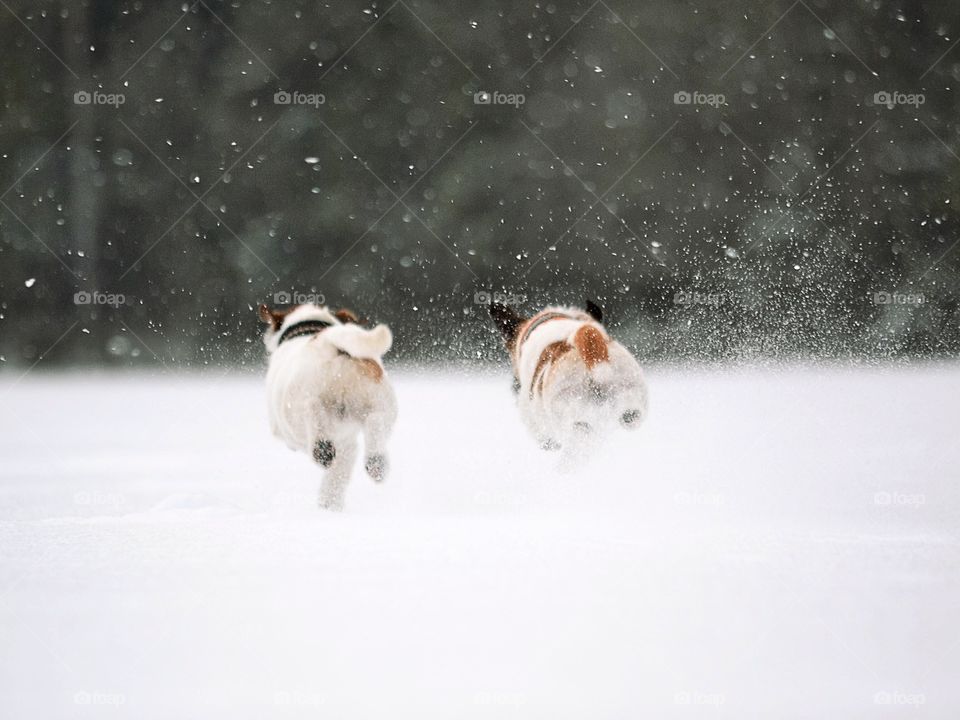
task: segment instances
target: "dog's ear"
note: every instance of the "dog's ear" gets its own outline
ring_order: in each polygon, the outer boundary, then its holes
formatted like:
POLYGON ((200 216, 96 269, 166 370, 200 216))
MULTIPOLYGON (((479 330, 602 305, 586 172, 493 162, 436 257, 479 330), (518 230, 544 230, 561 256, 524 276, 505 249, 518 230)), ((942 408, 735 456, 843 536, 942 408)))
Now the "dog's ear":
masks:
POLYGON ((603 323, 603 312, 600 306, 592 300, 588 298, 585 304, 586 312, 595 320, 599 323, 603 323))
POLYGON ((508 346, 513 344, 520 326, 527 320, 509 306, 499 303, 491 303, 489 310, 491 315, 498 327, 508 346))
POLYGON ((343 323, 348 324, 352 323, 357 325, 360 321, 356 314, 352 311, 346 308, 337 309, 333 314, 343 323))
POLYGON ((278 311, 270 309, 266 304, 260 304, 258 310, 258 316, 263 323, 270 325, 273 330, 278 330, 282 324, 284 318, 291 310, 282 310, 278 311))
POLYGON ((260 303, 258 310, 258 316, 263 323, 268 324, 275 325, 275 318, 272 311, 268 307, 267 305, 260 303))

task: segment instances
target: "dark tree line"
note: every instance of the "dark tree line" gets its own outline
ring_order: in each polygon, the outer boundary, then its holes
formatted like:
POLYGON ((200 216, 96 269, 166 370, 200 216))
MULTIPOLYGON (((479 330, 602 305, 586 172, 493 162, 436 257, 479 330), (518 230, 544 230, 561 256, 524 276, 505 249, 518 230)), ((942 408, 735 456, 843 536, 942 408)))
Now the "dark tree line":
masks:
POLYGON ((891 2, 745 4, 741 2, 427 3, 200 2, 181 4, 88 0, 74 3, 14 3, 0 10, 2 178, 0 216, 0 353, 8 365, 31 365, 46 351, 49 362, 194 364, 259 361, 255 305, 296 294, 317 296, 395 325, 398 356, 414 359, 480 359, 496 356, 498 343, 482 304, 491 292, 514 298, 522 308, 596 297, 618 332, 645 357, 954 355, 960 345, 958 322, 958 105, 960 8, 949 3, 891 2))

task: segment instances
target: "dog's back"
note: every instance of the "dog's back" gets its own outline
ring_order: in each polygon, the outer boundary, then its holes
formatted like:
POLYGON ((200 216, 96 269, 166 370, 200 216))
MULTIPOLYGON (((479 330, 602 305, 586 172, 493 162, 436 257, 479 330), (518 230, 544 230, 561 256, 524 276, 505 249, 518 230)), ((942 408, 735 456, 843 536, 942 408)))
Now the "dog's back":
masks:
POLYGON ((636 427, 643 419, 647 406, 646 387, 639 364, 626 349, 610 337, 600 322, 599 309, 594 306, 594 313, 566 307, 548 307, 527 320, 508 308, 492 308, 491 312, 503 332, 516 374, 520 412, 526 424, 545 447, 557 447, 573 434, 600 432, 614 419, 629 428, 636 427))
POLYGON ((384 369, 379 359, 354 357, 321 334, 293 346, 285 344, 272 355, 267 375, 267 389, 273 433, 294 449, 307 450, 311 447, 319 425, 329 421, 354 426, 353 431, 382 406, 385 394, 393 396, 384 369))

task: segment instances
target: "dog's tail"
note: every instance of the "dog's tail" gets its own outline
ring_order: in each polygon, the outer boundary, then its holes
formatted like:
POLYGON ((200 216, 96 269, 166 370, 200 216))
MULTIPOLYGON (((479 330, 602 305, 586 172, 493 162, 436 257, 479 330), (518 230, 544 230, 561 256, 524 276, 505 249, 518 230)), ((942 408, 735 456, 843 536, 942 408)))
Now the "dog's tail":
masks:
POLYGON ((596 366, 609 361, 608 339, 601 330, 594 326, 588 324, 582 326, 574 333, 570 342, 577 350, 588 369, 592 369, 596 366))
POLYGON ((379 360, 392 346, 392 333, 386 325, 381 324, 369 330, 365 329, 358 325, 350 323, 351 324, 339 325, 327 329, 323 335, 333 346, 355 358, 379 360))

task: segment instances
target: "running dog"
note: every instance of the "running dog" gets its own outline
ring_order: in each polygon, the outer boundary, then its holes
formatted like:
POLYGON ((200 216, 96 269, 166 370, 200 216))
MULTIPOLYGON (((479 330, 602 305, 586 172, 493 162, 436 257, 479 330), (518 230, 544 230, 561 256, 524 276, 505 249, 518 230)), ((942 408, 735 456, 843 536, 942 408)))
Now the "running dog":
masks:
POLYGON ((333 311, 324 306, 303 304, 282 310, 273 310, 264 305, 259 305, 259 317, 268 326, 263 337, 269 357, 267 389, 271 431, 292 449, 307 452, 326 470, 320 491, 319 506, 336 511, 343 508, 345 492, 358 451, 358 434, 363 434, 365 454, 364 467, 369 476, 379 483, 387 473, 387 442, 397 415, 397 407, 394 392, 386 377, 381 358, 391 347, 392 335, 387 325, 378 325, 370 330, 363 328, 351 311, 344 309, 333 311))
POLYGON ((579 449, 586 441, 598 439, 616 422, 628 429, 638 428, 647 413, 647 390, 642 371, 637 361, 624 347, 609 336, 602 324, 602 311, 595 303, 587 301, 586 311, 565 307, 548 307, 528 319, 507 305, 492 303, 490 312, 502 335, 513 366, 521 419, 544 449, 579 449))

